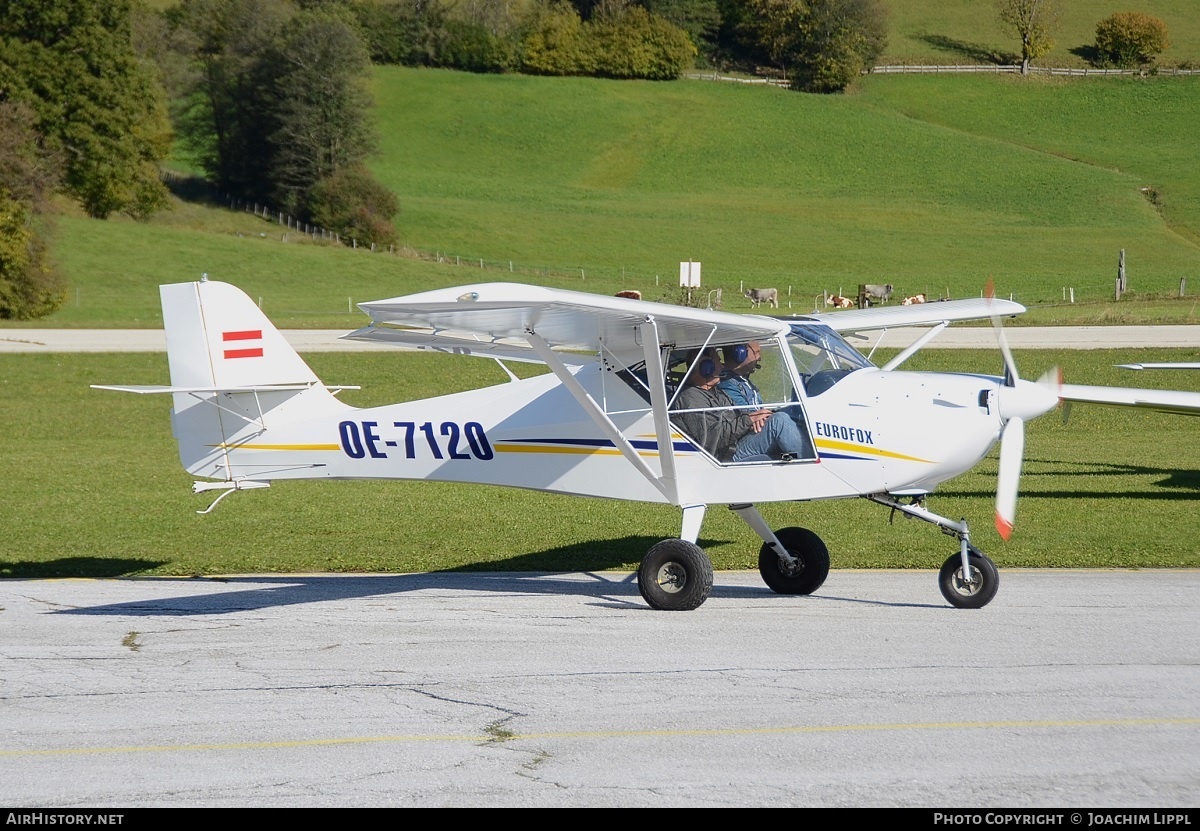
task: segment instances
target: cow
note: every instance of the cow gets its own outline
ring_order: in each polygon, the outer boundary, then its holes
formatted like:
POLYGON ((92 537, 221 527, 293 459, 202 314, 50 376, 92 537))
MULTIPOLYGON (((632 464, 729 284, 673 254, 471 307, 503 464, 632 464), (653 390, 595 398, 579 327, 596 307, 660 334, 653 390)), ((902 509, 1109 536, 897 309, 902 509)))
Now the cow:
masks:
POLYGON ((617 297, 640 300, 642 299, 642 293, 638 290, 623 290, 616 293, 615 296, 617 297))
POLYGON ((778 290, 775 288, 763 288, 761 289, 747 289, 742 293, 752 302, 752 307, 756 308, 765 302, 774 308, 778 308, 778 290))
POLYGON ((906 297, 901 301, 903 305, 909 305, 922 304, 926 302, 926 295, 923 293, 912 296, 906 297))
POLYGON ((874 284, 867 284, 862 287, 863 295, 868 304, 878 301, 881 303, 886 303, 890 301, 893 290, 893 284, 878 285, 874 284))
POLYGON ((826 300, 826 305, 830 305, 839 309, 845 309, 854 308, 856 302, 852 299, 847 297, 836 295, 829 295, 826 300))

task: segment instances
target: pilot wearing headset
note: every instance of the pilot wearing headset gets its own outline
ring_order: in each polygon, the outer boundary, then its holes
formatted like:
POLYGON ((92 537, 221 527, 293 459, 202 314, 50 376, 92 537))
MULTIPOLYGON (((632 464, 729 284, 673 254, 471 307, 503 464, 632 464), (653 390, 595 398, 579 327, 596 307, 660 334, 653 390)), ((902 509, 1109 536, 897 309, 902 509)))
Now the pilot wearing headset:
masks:
POLYGON ((731 397, 719 388, 723 368, 714 350, 707 348, 692 364, 674 404, 676 409, 692 411, 678 414, 675 418, 688 435, 719 460, 737 462, 770 458, 789 460, 805 454, 806 442, 795 421, 786 414, 763 409, 752 412, 738 411, 731 397))
POLYGON ((765 401, 749 376, 760 367, 761 347, 756 340, 748 343, 724 347, 723 351, 725 375, 718 385, 719 389, 726 393, 735 405, 740 407, 761 406, 765 401))

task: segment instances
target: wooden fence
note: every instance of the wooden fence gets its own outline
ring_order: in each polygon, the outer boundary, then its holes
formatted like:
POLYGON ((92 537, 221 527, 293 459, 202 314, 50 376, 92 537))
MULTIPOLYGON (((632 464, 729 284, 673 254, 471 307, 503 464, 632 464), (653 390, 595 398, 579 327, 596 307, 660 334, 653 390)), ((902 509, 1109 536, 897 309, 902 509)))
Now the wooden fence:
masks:
MULTIPOLYGON (((986 65, 886 65, 873 67, 866 72, 873 74, 888 74, 989 73, 997 74, 1008 73, 1018 73, 1022 70, 1019 65, 984 64, 986 65)), ((1141 69, 1091 68, 1064 68, 1031 66, 1028 73, 1067 76, 1095 76, 1200 75, 1200 70, 1194 69, 1163 68, 1141 69)))
MULTIPOLYGON (((1022 70, 1019 65, 979 64, 957 65, 879 65, 863 71, 863 74, 1016 74, 1022 70)), ((1031 66, 1028 73, 1058 76, 1143 76, 1158 75, 1181 76, 1200 75, 1200 69, 1164 68, 1159 67, 1140 69, 1042 67, 1031 66)), ((770 85, 785 88, 790 87, 790 81, 784 77, 743 77, 723 75, 716 71, 685 73, 685 78, 696 80, 709 80, 751 84, 770 85)))

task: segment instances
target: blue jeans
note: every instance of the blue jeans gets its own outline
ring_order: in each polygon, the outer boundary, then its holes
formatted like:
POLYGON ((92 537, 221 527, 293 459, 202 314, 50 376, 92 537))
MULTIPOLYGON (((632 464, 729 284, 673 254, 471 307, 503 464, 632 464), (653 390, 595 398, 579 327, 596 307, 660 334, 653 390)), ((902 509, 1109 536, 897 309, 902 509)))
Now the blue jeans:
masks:
POLYGON ((813 458, 813 453, 809 441, 795 420, 784 412, 775 412, 765 422, 761 431, 749 433, 738 441, 732 460, 734 462, 746 461, 755 456, 767 456, 777 459, 787 454, 797 458, 813 458))

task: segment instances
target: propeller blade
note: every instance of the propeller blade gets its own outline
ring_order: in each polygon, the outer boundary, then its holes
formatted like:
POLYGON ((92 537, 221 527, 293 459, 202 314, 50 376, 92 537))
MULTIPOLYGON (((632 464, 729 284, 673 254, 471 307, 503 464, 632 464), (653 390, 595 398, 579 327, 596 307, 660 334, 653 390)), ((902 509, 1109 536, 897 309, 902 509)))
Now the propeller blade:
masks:
POLYGON ((1001 433, 999 467, 995 524, 998 532, 1006 542, 1010 539, 1013 531, 1018 488, 1024 449, 1024 420, 1019 417, 1011 417, 1005 424, 1001 433))
MULTIPOLYGON (((1007 341, 1001 319, 999 315, 992 314, 991 319, 1005 364, 1005 386, 1015 386, 1017 381, 1020 380, 1014 357, 1007 341)), ((990 301, 995 299, 994 285, 989 277, 985 290, 985 298, 990 301)))
POLYGON ((1037 383, 1043 386, 1052 388, 1056 394, 1061 392, 1061 388, 1063 381, 1062 369, 1056 365, 1047 370, 1037 379, 1037 383))

